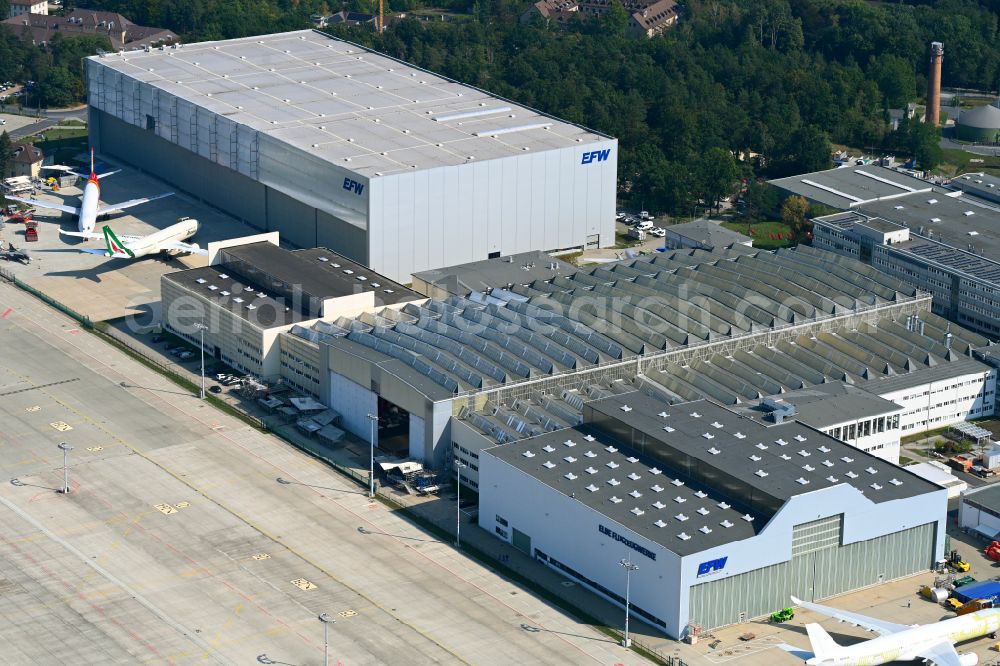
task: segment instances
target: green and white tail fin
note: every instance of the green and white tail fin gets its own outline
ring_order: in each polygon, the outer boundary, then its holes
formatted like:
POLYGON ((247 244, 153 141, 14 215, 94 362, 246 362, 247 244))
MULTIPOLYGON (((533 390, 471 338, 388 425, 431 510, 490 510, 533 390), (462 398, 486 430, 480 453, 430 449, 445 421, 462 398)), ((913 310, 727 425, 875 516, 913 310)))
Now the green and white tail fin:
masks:
POLYGON ((134 258, 134 253, 128 247, 121 243, 109 226, 105 225, 103 229, 105 239, 107 248, 108 257, 127 258, 134 258))

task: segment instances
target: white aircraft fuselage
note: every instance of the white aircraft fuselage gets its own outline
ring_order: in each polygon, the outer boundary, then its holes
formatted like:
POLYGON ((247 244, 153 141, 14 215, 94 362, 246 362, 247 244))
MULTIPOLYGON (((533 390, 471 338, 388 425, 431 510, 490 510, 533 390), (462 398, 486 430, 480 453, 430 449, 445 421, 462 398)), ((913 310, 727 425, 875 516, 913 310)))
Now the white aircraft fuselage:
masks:
MULTIPOLYGON (((924 658, 920 655, 929 648, 946 640, 954 643, 981 637, 1000 630, 1000 608, 983 610, 946 620, 930 625, 917 626, 910 630, 882 636, 855 645, 842 647, 834 653, 823 658, 814 657, 806 661, 807 666, 875 666, 896 661, 911 661, 924 658)), ((963 658, 963 665, 970 666, 978 662, 978 658, 963 658)))
POLYGON ((196 219, 185 219, 166 228, 137 240, 128 242, 128 249, 132 251, 136 259, 137 258, 165 251, 163 247, 171 243, 188 240, 198 232, 199 224, 196 219))
POLYGON ((90 233, 94 231, 97 222, 100 193, 100 188, 98 180, 94 175, 91 175, 84 188, 80 203, 78 219, 78 231, 85 233, 90 233))

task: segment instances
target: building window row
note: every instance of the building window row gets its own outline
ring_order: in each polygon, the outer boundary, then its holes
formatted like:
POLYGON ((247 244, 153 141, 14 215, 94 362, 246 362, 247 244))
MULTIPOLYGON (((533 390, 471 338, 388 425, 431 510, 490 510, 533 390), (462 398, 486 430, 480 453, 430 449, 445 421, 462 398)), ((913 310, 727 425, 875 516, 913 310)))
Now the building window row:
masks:
POLYGON ((826 433, 837 439, 844 441, 851 440, 876 434, 885 432, 887 430, 894 430, 899 428, 900 418, 900 414, 889 416, 884 416, 848 425, 828 429, 826 433))

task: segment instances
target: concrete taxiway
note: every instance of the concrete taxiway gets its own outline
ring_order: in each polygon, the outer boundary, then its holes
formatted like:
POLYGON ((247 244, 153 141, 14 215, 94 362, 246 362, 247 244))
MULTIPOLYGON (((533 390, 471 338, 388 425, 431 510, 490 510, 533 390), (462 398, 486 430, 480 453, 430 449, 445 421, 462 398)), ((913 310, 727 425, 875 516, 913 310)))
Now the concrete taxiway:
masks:
MULTIPOLYGON (((2 266, 52 298, 95 321, 136 315, 144 325, 154 325, 159 315, 159 279, 162 274, 205 264, 205 257, 190 255, 156 255, 133 261, 116 259, 79 252, 79 248, 101 248, 103 242, 62 238, 58 230, 77 231, 76 217, 56 210, 36 208, 34 217, 38 222, 38 242, 24 243, 24 225, 7 223, 0 232, 0 239, 26 249, 31 253, 32 263, 26 266, 10 263, 2 266)), ((199 219, 199 232, 191 241, 204 247, 208 242, 250 235, 259 231, 199 201, 178 192, 172 196, 147 203, 112 216, 105 222, 99 222, 98 231, 106 223, 118 234, 146 235, 175 223, 182 216, 199 219)), ((174 191, 172 187, 127 166, 108 163, 105 170, 121 168, 121 172, 101 180, 101 205, 174 191)), ((79 206, 80 187, 73 186, 54 191, 44 187, 29 198, 72 206, 79 206)))
POLYGON ((16 664, 251 663, 322 664, 323 632, 316 615, 324 611, 337 622, 329 627, 331 664, 497 663, 643 663, 642 659, 419 529, 322 464, 196 399, 19 290, 5 284, 0 285, 0 469, 5 481, 0 487, 0 662, 16 664), (59 494, 63 473, 59 442, 69 442, 70 494, 59 494))

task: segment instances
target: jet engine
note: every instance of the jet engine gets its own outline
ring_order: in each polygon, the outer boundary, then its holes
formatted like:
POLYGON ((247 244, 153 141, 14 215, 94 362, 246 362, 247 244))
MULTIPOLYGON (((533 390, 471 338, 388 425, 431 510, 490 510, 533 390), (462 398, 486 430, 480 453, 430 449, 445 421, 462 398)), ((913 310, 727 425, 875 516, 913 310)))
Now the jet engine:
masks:
POLYGON ((963 666, 978 666, 979 662, 979 657, 974 653, 964 653, 959 655, 959 663, 963 666))

